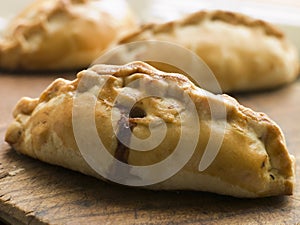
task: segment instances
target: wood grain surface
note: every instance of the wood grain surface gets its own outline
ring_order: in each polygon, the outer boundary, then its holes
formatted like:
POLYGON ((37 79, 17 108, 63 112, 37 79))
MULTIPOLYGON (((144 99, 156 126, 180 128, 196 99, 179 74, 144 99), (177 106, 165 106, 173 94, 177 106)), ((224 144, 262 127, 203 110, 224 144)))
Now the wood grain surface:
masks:
MULTIPOLYGON (((3 140, 8 123, 12 120, 11 111, 18 100, 23 96, 36 97, 52 81, 59 76, 50 74, 41 76, 35 75, 18 75, 0 74, 0 219, 9 224, 141 224, 268 224, 296 224, 300 222, 300 187, 299 179, 293 196, 285 196, 257 199, 241 199, 200 192, 172 192, 140 190, 102 182, 93 178, 58 167, 49 165, 16 153, 3 140)), ((300 169, 299 165, 300 157, 299 149, 300 145, 300 80, 293 84, 280 89, 267 92, 236 96, 241 103, 256 110, 265 112, 280 125, 286 137, 288 148, 298 161, 296 172, 299 178, 300 169)), ((71 74, 65 77, 73 77, 71 74)))

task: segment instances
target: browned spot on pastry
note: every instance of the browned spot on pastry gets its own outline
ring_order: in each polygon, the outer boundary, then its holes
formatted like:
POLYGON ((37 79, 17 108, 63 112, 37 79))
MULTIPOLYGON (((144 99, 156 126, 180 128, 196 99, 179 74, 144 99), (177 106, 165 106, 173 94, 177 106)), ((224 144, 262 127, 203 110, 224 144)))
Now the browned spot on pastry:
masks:
POLYGON ((70 1, 74 4, 82 4, 87 2, 87 0, 72 0, 70 1))
POLYGON ((163 24, 159 26, 154 26, 153 29, 153 33, 172 33, 172 32, 174 29, 176 24, 174 23, 176 22, 170 22, 163 24))
POLYGON ((261 165, 261 168, 264 168, 266 165, 266 161, 268 157, 266 156, 261 165))

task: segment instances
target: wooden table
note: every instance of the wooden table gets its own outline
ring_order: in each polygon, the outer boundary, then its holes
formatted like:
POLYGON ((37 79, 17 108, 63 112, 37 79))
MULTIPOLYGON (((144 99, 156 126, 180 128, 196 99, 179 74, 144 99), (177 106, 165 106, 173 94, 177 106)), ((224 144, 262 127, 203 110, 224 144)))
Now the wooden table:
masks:
POLYGON ((23 96, 35 97, 53 80, 59 76, 53 75, 40 76, 36 75, 16 75, 0 74, 0 218, 8 223, 15 224, 137 224, 247 224, 296 224, 300 222, 300 184, 299 180, 300 144, 300 81, 275 91, 237 96, 240 102, 256 110, 268 113, 282 128, 285 134, 290 152, 295 155, 298 161, 297 171, 298 181, 294 195, 259 199, 241 199, 200 192, 160 192, 132 189, 102 182, 90 177, 58 167, 49 165, 15 153, 3 140, 6 128, 11 119, 11 112, 18 99, 23 96))

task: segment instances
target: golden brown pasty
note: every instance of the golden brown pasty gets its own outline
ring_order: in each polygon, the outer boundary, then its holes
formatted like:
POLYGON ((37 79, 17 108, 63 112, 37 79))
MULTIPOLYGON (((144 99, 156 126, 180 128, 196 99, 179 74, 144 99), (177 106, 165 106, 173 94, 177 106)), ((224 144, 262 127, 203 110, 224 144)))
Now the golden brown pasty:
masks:
POLYGON ((37 0, 27 8, 9 23, 2 39, 0 39, 0 68, 8 70, 27 70, 31 71, 42 70, 68 70, 86 68, 93 62, 104 49, 121 35, 136 27, 135 21, 125 1, 121 0, 37 0))
POLYGON ((214 73, 224 92, 251 91, 261 89, 267 89, 276 87, 293 81, 299 73, 299 59, 297 49, 286 38, 283 33, 269 23, 251 18, 247 16, 237 13, 222 11, 199 11, 181 19, 162 24, 151 24, 143 26, 135 32, 120 40, 118 44, 124 44, 137 41, 150 40, 157 40, 175 43, 193 51, 204 60, 214 73))
MULTIPOLYGON (((97 143, 90 139, 92 127, 88 119, 91 114, 94 122, 96 135, 114 161, 102 162, 105 166, 103 170, 106 175, 122 176, 121 184, 129 184, 129 174, 133 172, 138 183, 141 176, 150 177, 154 181, 159 180, 161 175, 169 172, 171 167, 179 169, 166 179, 159 182, 146 181, 146 188, 164 190, 191 190, 206 191, 241 197, 259 197, 292 194, 294 183, 294 158, 288 153, 283 135, 279 127, 263 113, 258 113, 244 107, 228 95, 214 95, 197 87, 183 75, 163 72, 142 62, 133 62, 123 66, 96 65, 79 73, 77 79, 72 81, 61 79, 54 81, 37 99, 21 98, 13 112, 14 120, 8 128, 5 139, 18 152, 49 163, 61 166, 103 179, 97 172, 87 162, 97 163, 104 155, 95 156, 92 150, 97 143), (117 160, 125 165, 132 165, 139 167, 155 165, 172 156, 172 160, 168 162, 169 167, 154 169, 144 175, 138 171, 123 171, 115 165, 117 160), (160 139, 158 144, 150 149, 151 142, 140 145, 142 149, 125 147, 136 139, 147 140, 151 136, 154 142, 160 139), (220 135, 223 135, 217 152, 213 149, 206 149, 210 140, 215 143, 220 135), (215 158, 207 165, 201 168, 201 160, 209 154, 215 154, 215 158), (177 154, 173 152, 180 144, 182 151, 177 154), (182 157, 188 162, 180 168, 182 157), (161 135, 161 130, 165 130, 164 136, 161 135), (83 101, 77 101, 80 95, 83 101)), ((142 186, 140 182, 135 185, 142 186)))

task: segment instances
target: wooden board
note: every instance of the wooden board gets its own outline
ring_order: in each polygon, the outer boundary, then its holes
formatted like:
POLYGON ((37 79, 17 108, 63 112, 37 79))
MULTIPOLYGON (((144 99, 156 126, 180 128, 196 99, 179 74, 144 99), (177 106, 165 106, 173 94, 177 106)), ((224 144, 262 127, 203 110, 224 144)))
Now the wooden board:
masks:
MULTIPOLYGON (((39 76, 10 75, 0 74, 0 218, 8 223, 15 224, 139 224, 256 224, 296 224, 300 222, 300 185, 299 178, 294 195, 259 199, 241 199, 200 192, 159 192, 134 189, 106 183, 84 175, 58 167, 46 164, 15 153, 3 140, 4 135, 7 125, 11 120, 11 111, 18 99, 23 96, 36 97, 56 77, 55 75, 39 76)), ((285 134, 290 152, 296 156, 299 165, 300 157, 299 149, 300 145, 300 80, 291 85, 275 91, 237 96, 240 101, 256 110, 268 113, 282 128, 285 134)), ((300 167, 297 166, 297 176, 299 177, 300 167)))

